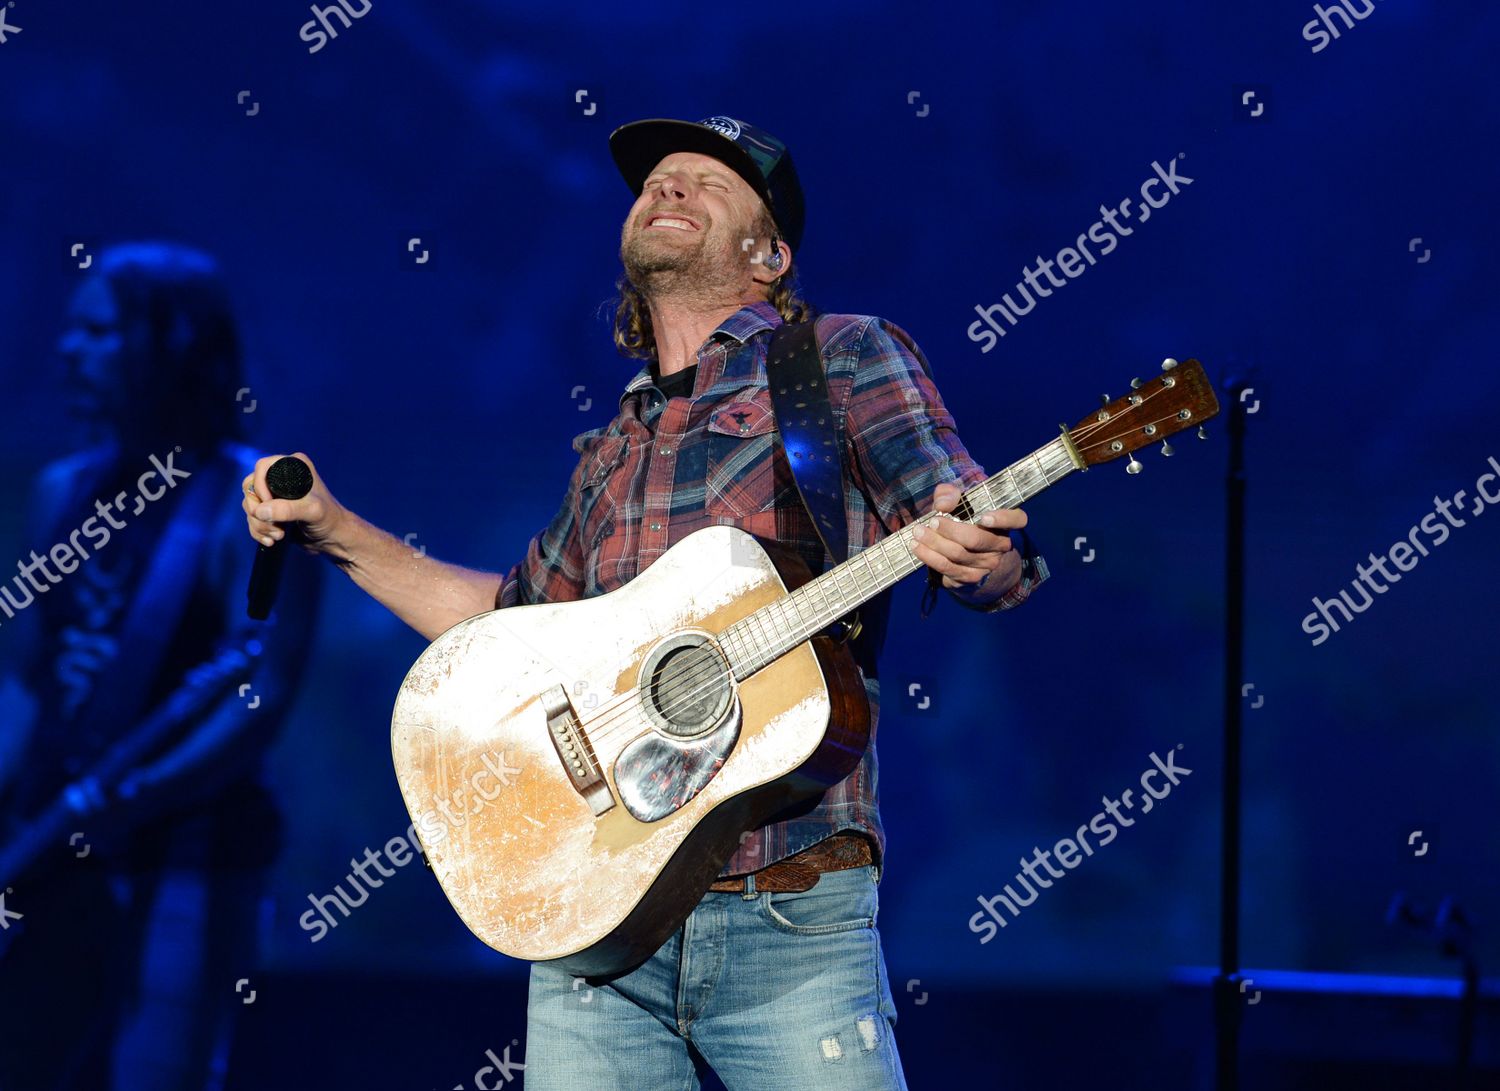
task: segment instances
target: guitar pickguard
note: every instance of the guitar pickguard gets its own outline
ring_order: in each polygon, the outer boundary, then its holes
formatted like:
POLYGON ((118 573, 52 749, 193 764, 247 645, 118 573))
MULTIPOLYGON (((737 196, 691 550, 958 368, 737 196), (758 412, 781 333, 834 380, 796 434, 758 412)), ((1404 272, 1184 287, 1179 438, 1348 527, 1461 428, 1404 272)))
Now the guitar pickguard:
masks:
POLYGON ((740 717, 737 705, 730 719, 705 737, 693 740, 672 739, 652 732, 627 745, 616 762, 614 770, 615 784, 625 808, 640 821, 655 821, 676 811, 693 798, 709 783, 723 765, 739 736, 740 717))
POLYGON ((740 710, 728 664, 711 634, 698 630, 683 630, 663 640, 645 657, 640 672, 641 706, 653 729, 624 747, 614 766, 615 786, 626 809, 640 821, 655 821, 676 811, 697 795, 720 770, 740 735, 740 710))

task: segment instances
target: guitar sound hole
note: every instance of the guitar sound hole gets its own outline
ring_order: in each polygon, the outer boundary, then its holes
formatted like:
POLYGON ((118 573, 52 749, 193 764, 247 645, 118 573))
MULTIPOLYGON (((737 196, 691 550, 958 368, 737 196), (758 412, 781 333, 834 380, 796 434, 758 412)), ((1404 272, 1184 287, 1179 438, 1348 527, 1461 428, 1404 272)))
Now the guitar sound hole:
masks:
POLYGON ((700 643, 671 649, 664 654, 655 669, 651 691, 651 703, 659 714, 658 722, 669 734, 679 737, 689 737, 708 730, 715 726, 729 698, 729 683, 724 675, 722 659, 710 648, 700 643))

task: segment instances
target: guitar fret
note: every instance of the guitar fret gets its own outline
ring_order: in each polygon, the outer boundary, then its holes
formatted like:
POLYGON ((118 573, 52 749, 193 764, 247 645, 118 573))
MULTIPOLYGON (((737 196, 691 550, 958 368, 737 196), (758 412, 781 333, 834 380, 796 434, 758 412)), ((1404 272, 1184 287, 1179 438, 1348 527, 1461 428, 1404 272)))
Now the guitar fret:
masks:
POLYGON ((1007 498, 1008 502, 1005 506, 1012 507, 1017 506, 1024 498, 1024 494, 1017 483, 1014 471, 1014 466, 1010 466, 1004 471, 1009 478, 1012 492, 1014 499, 1007 498))
POLYGON ((867 599, 872 595, 872 588, 879 588, 879 577, 873 566, 873 560, 868 549, 856 555, 860 561, 860 598, 867 599))
POLYGON ((801 639, 806 639, 809 629, 817 613, 809 600, 804 588, 800 588, 790 596, 797 604, 797 634, 801 639))
POLYGON ((779 602, 769 605, 763 612, 766 635, 766 645, 763 652, 768 660, 774 653, 784 632, 784 625, 781 621, 782 610, 779 602))
POLYGON ((811 586, 815 607, 813 622, 808 627, 815 632, 824 626, 829 608, 826 574, 820 574, 811 586))
MULTIPOLYGON (((726 653, 742 677, 760 669, 776 655, 806 640, 924 565, 910 550, 909 526, 889 535, 809 581, 792 593, 748 615, 726 629, 721 640, 726 653)), ((963 492, 968 512, 976 520, 987 511, 1016 507, 1077 469, 1062 438, 1058 438, 963 492)))
POLYGON ((738 670, 748 671, 750 660, 745 640, 745 623, 743 619, 734 624, 729 631, 733 634, 734 661, 738 670))
POLYGON ((855 574, 849 565, 841 565, 836 571, 833 583, 836 592, 834 602, 833 609, 837 615, 842 615, 847 610, 847 605, 853 594, 851 582, 855 574))
POLYGON ((755 651, 757 663, 765 658, 767 650, 766 638, 767 634, 765 619, 762 610, 757 610, 753 615, 755 630, 755 651))
POLYGON ((790 604, 795 616, 795 631, 800 637, 806 627, 807 619, 803 612, 803 597, 799 591, 788 596, 787 600, 790 604))

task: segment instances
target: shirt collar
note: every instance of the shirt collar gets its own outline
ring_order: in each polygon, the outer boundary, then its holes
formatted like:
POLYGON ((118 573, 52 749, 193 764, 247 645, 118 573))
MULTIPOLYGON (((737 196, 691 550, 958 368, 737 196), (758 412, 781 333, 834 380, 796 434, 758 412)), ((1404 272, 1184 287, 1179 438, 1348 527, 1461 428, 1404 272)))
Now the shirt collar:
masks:
MULTIPOLYGON (((758 301, 743 306, 719 325, 709 337, 710 341, 722 334, 742 345, 751 337, 762 330, 775 328, 783 323, 779 312, 774 305, 767 301, 758 301)), ((620 398, 621 405, 631 393, 654 383, 649 362, 630 380, 620 398)))
POLYGON ((762 330, 779 326, 783 321, 774 305, 767 301, 759 301, 744 306, 719 325, 712 336, 723 333, 742 344, 751 336, 762 330))

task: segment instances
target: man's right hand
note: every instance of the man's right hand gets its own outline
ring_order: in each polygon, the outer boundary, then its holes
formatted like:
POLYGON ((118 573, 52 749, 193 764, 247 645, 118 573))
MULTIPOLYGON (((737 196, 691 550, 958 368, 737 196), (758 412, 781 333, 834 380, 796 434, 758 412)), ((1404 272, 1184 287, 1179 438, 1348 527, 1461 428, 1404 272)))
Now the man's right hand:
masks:
POLYGON ((328 491, 309 456, 297 451, 294 456, 305 462, 312 471, 313 486, 306 496, 296 500, 273 498, 266 484, 266 471, 283 455, 271 455, 257 460, 253 473, 244 478, 242 507, 246 514, 249 533, 259 544, 268 545, 285 537, 285 530, 276 524, 300 523, 302 545, 311 552, 328 552, 336 531, 348 512, 328 491))
POLYGON ((306 454, 296 453, 313 471, 313 487, 305 497, 297 500, 272 499, 265 481, 266 471, 280 456, 268 456, 257 461, 254 473, 243 481, 243 504, 250 536, 263 545, 286 537, 281 524, 296 524, 302 544, 309 551, 326 555, 361 588, 430 641, 458 622, 494 609, 502 584, 501 575, 445 563, 428 554, 425 547, 413 549, 408 539, 398 538, 378 528, 337 502, 327 489, 306 454))

